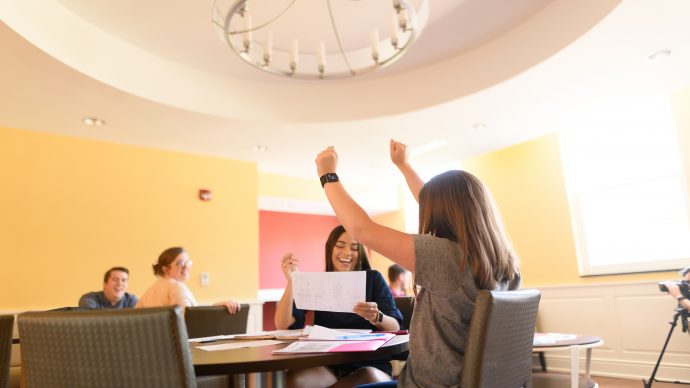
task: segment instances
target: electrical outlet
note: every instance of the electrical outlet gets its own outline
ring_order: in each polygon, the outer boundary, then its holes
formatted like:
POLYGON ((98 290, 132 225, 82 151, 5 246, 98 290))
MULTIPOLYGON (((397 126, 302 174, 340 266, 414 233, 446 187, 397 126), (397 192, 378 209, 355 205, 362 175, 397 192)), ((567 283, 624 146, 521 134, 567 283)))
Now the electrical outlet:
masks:
POLYGON ((200 285, 204 287, 209 285, 210 279, 209 274, 205 272, 202 272, 200 276, 200 285))

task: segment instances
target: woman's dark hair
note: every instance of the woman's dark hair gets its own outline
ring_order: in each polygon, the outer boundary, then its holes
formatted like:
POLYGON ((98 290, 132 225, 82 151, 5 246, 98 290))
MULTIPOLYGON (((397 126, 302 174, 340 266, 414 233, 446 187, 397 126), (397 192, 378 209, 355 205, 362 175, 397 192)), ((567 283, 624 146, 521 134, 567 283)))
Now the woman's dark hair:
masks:
POLYGON ((451 170, 436 176, 424 185, 419 194, 419 233, 432 235, 450 240, 458 244, 463 255, 462 269, 469 264, 476 286, 481 289, 494 289, 499 281, 512 281, 518 274, 518 259, 503 229, 502 222, 488 190, 477 177, 465 171, 451 170))
POLYGON ((389 283, 391 283, 397 280, 400 275, 405 273, 406 269, 401 266, 397 264, 393 264, 389 266, 388 271, 388 277, 389 283))
POLYGON ((163 268, 168 267, 172 264, 179 254, 186 251, 181 247, 173 247, 167 249, 161 253, 156 264, 151 267, 153 267, 154 275, 162 277, 165 275, 163 268))
MULTIPOLYGON (((332 230, 329 235, 325 245, 325 252, 326 272, 333 272, 332 254, 334 248, 341 235, 347 231, 345 229, 341 224, 332 230)), ((364 270, 369 270, 371 269, 365 247, 360 243, 358 243, 358 258, 356 266, 353 270, 357 271, 364 270)))

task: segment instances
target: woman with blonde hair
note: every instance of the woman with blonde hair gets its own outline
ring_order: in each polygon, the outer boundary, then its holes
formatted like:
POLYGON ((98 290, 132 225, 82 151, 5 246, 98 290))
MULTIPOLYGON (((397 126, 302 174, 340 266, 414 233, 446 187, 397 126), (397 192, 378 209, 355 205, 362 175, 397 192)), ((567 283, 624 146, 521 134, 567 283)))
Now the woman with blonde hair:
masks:
POLYGON ((391 160, 402 173, 412 193, 419 204, 419 234, 407 234, 375 223, 349 195, 336 174, 338 156, 333 147, 325 149, 316 158, 317 171, 329 201, 340 221, 356 240, 413 272, 419 290, 411 323, 409 353, 407 362, 399 377, 399 386, 450 387, 459 386, 465 344, 475 300, 480 290, 504 290, 518 288, 520 281, 517 257, 506 235, 488 190, 474 175, 464 171, 452 170, 436 176, 425 184, 407 161, 406 145, 391 139, 390 146, 391 160))
MULTIPOLYGON (((178 305, 183 309, 189 306, 194 306, 198 305, 196 299, 189 288, 185 284, 189 277, 191 272, 192 262, 186 250, 181 247, 172 247, 163 251, 160 255, 156 264, 152 265, 154 275, 158 277, 157 281, 153 283, 139 300, 136 306, 137 308, 148 307, 156 307, 178 305)), ((232 300, 227 300, 213 304, 216 305, 222 305, 226 307, 229 313, 233 314, 240 310, 240 304, 232 300)))

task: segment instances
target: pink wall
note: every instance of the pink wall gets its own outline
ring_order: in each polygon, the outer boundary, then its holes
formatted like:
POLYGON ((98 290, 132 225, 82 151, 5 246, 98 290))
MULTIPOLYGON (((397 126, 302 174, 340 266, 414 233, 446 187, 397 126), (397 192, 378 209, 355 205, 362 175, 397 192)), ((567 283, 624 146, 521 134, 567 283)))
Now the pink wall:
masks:
POLYGON ((329 233, 339 223, 336 217, 265 211, 259 211, 259 289, 284 288, 286 281, 280 267, 280 259, 286 253, 293 253, 300 261, 299 270, 306 272, 325 271, 324 256, 324 246, 329 233))
MULTIPOLYGON (((339 223, 336 217, 265 211, 259 211, 259 289, 285 288, 286 280, 280 268, 280 259, 286 253, 290 252, 296 255, 300 260, 300 271, 310 272, 324 271, 324 246, 329 233, 339 223)), ((273 320, 276 306, 275 302, 266 302, 263 307, 263 330, 276 330, 273 320)))

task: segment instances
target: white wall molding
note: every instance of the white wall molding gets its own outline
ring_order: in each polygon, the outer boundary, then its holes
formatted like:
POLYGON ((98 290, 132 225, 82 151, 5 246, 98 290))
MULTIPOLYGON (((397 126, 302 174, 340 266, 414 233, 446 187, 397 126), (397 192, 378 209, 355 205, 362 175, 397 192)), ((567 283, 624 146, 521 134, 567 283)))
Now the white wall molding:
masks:
MULTIPOLYGON (((540 289, 542 293, 538 316, 537 331, 572 333, 601 336, 604 340, 604 345, 592 350, 592 374, 597 375, 635 379, 649 378, 671 326, 669 324, 673 317, 676 304, 666 293, 660 292, 656 282, 644 282, 535 287, 540 289)), ((680 319, 674 331, 657 374, 658 379, 690 381, 690 334, 682 332, 680 319)), ((568 352, 546 352, 548 370, 568 372, 570 360, 568 352)), ((580 370, 584 370, 585 351, 581 351, 580 370)), ((535 357, 535 369, 539 365, 535 357)))
POLYGON ((246 301, 240 303, 245 303, 250 305, 247 326, 247 333, 255 333, 263 331, 263 301, 246 301))
POLYGON ((257 293, 258 300, 264 302, 278 302, 282 297, 284 293, 285 289, 283 288, 277 288, 273 289, 259 289, 257 293))

